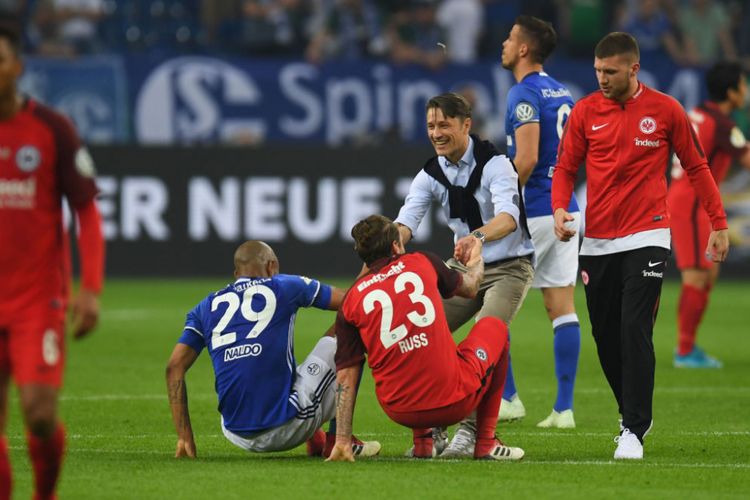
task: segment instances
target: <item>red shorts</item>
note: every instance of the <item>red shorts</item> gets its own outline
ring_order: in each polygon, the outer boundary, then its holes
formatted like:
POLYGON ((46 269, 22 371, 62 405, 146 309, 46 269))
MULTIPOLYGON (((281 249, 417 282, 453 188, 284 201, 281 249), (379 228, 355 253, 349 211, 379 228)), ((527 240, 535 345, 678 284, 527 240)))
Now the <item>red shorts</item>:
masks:
POLYGON ((46 307, 33 309, 7 323, 0 319, 0 372, 12 375, 17 385, 36 384, 47 385, 60 388, 64 366, 64 333, 65 313, 63 308, 55 308, 46 307))
POLYGON ((668 195, 668 203, 670 211, 672 243, 678 269, 682 270, 694 268, 701 269, 709 269, 713 266, 712 262, 705 254, 711 230, 711 223, 709 217, 691 186, 687 184, 681 186, 671 185, 668 195))
POLYGON ((466 397, 448 405, 438 405, 433 409, 411 412, 395 411, 383 405, 384 412, 395 422, 410 428, 425 428, 452 425, 459 422, 475 410, 484 397, 489 387, 492 374, 508 344, 508 330, 503 321, 493 317, 484 317, 477 322, 463 341, 458 345, 459 371, 462 386, 466 388, 466 397))

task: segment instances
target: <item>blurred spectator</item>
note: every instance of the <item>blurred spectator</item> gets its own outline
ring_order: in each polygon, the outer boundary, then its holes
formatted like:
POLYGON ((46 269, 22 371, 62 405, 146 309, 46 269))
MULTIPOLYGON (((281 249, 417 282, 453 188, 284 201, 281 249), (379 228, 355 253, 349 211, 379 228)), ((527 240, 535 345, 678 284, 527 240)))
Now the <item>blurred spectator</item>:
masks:
POLYGON ((706 65, 721 59, 735 59, 737 55, 734 43, 731 36, 731 26, 726 7, 720 2, 712 0, 683 0, 685 3, 680 10, 679 15, 680 28, 684 38, 685 48, 690 58, 700 64, 706 65))
POLYGON ((681 49, 679 41, 674 32, 670 21, 661 6, 659 0, 638 0, 631 12, 626 11, 620 29, 631 34, 637 39, 641 54, 646 59, 653 57, 662 57, 666 55, 679 64, 694 64, 696 61, 689 58, 681 49))
POLYGON ((59 35, 63 41, 73 47, 77 54, 88 54, 100 51, 102 46, 98 36, 98 26, 103 14, 103 0, 54 0, 55 15, 56 21, 59 25, 59 35))
POLYGON ((445 43, 447 47, 447 57, 451 62, 460 63, 471 63, 476 61, 478 52, 479 39, 482 32, 482 24, 483 12, 481 0, 443 0, 437 10, 437 19, 446 36, 445 43))
POLYGON ((218 30, 225 20, 236 18, 238 11, 237 0, 202 0, 200 8, 200 18, 206 33, 208 43, 214 43, 218 42, 217 38, 218 30))
POLYGON ((298 7, 302 3, 298 1, 262 0, 241 0, 238 18, 225 20, 220 28, 220 43, 227 49, 255 55, 265 54, 267 55, 293 51, 296 47, 301 47, 300 34, 296 32, 292 17, 286 7, 298 7))
POLYGON ((53 0, 38 0, 35 5, 27 31, 26 37, 28 44, 27 50, 32 53, 43 56, 58 57, 71 57, 75 55, 76 51, 73 45, 68 41, 63 39, 60 33, 60 26, 57 19, 57 11, 53 0))
POLYGON ((618 2, 605 0, 559 0, 558 14, 560 25, 559 33, 561 41, 566 45, 569 53, 574 56, 589 57, 593 55, 594 47, 603 36, 610 32, 618 2))
POLYGON ((319 28, 311 40, 306 52, 307 59, 311 62, 316 63, 331 59, 343 59, 347 60, 358 59, 369 56, 378 56, 383 55, 386 49, 382 26, 380 13, 371 0, 335 0, 334 4, 324 5, 319 28))
POLYGON ((446 61, 447 57, 444 32, 436 22, 436 5, 434 0, 411 0, 405 9, 395 13, 388 30, 391 60, 398 64, 421 64, 433 70, 439 69, 446 61))
POLYGON ((14 15, 21 14, 24 10, 26 6, 27 2, 26 0, 0 0, 0 14, 12 14, 14 15))

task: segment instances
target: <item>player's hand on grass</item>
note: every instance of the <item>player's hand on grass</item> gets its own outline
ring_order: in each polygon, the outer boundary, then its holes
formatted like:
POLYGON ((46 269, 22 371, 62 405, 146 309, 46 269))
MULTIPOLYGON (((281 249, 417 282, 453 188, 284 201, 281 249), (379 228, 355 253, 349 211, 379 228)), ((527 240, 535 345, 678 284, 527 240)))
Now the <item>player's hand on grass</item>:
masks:
POLYGON ((178 439, 175 454, 175 458, 181 458, 185 457, 190 458, 196 458, 197 456, 195 445, 194 441, 186 439, 178 439))
POLYGON ((565 210, 559 207, 554 213, 554 229, 556 237, 561 241, 566 242, 570 240, 576 233, 576 231, 569 229, 565 223, 574 221, 573 216, 565 210))
POLYGON ((708 244, 706 251, 707 256, 714 262, 723 262, 727 256, 729 248, 729 238, 727 229, 712 231, 710 234, 708 244))
POLYGON ((73 332, 74 338, 78 339, 85 336, 94 329, 97 324, 99 315, 99 301, 97 295, 92 291, 81 289, 72 302, 72 312, 73 332))
POLYGON ((462 264, 470 268, 470 263, 477 255, 481 255, 482 244, 479 239, 472 235, 467 235, 458 240, 455 245, 453 258, 462 264))
POLYGON ((341 443, 337 441, 333 448, 329 457, 325 461, 344 461, 353 462, 355 461, 351 443, 341 443))

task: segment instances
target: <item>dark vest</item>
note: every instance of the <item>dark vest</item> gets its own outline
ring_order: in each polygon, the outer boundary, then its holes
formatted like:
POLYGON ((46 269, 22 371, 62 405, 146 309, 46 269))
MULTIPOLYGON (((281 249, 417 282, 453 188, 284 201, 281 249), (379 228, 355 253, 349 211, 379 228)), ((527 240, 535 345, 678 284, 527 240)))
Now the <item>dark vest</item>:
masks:
MULTIPOLYGON (((471 232, 484 225, 477 200, 473 195, 479 188, 484 167, 491 158, 501 154, 491 142, 482 140, 477 135, 471 134, 474 143, 473 154, 476 165, 470 176, 466 186, 455 186, 450 183, 441 168, 437 156, 430 158, 423 167, 424 171, 448 190, 449 200, 450 218, 457 218, 467 223, 471 232)), ((518 185, 518 194, 513 201, 520 209, 520 223, 527 236, 530 236, 526 220, 525 208, 521 194, 520 179, 518 185)))

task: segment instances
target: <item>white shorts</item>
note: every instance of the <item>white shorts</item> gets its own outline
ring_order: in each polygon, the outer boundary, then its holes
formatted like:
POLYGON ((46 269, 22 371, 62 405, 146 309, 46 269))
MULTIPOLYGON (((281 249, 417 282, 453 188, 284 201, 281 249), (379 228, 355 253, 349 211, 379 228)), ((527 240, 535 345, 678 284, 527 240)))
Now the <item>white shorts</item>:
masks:
POLYGON ((536 263, 534 278, 532 284, 532 288, 548 288, 563 287, 575 285, 577 277, 579 242, 580 212, 571 213, 575 221, 568 223, 568 227, 576 231, 576 235, 569 242, 562 242, 557 239, 554 230, 554 219, 552 215, 529 218, 527 222, 535 249, 536 263))
POLYGON ((297 408, 297 415, 283 424, 261 432, 248 438, 242 437, 226 429, 222 418, 222 430, 226 438, 235 445, 248 451, 259 452, 286 451, 305 443, 322 424, 332 419, 335 415, 335 386, 336 374, 334 357, 336 350, 336 341, 334 337, 322 337, 303 363, 297 367, 297 377, 288 400, 297 408))

